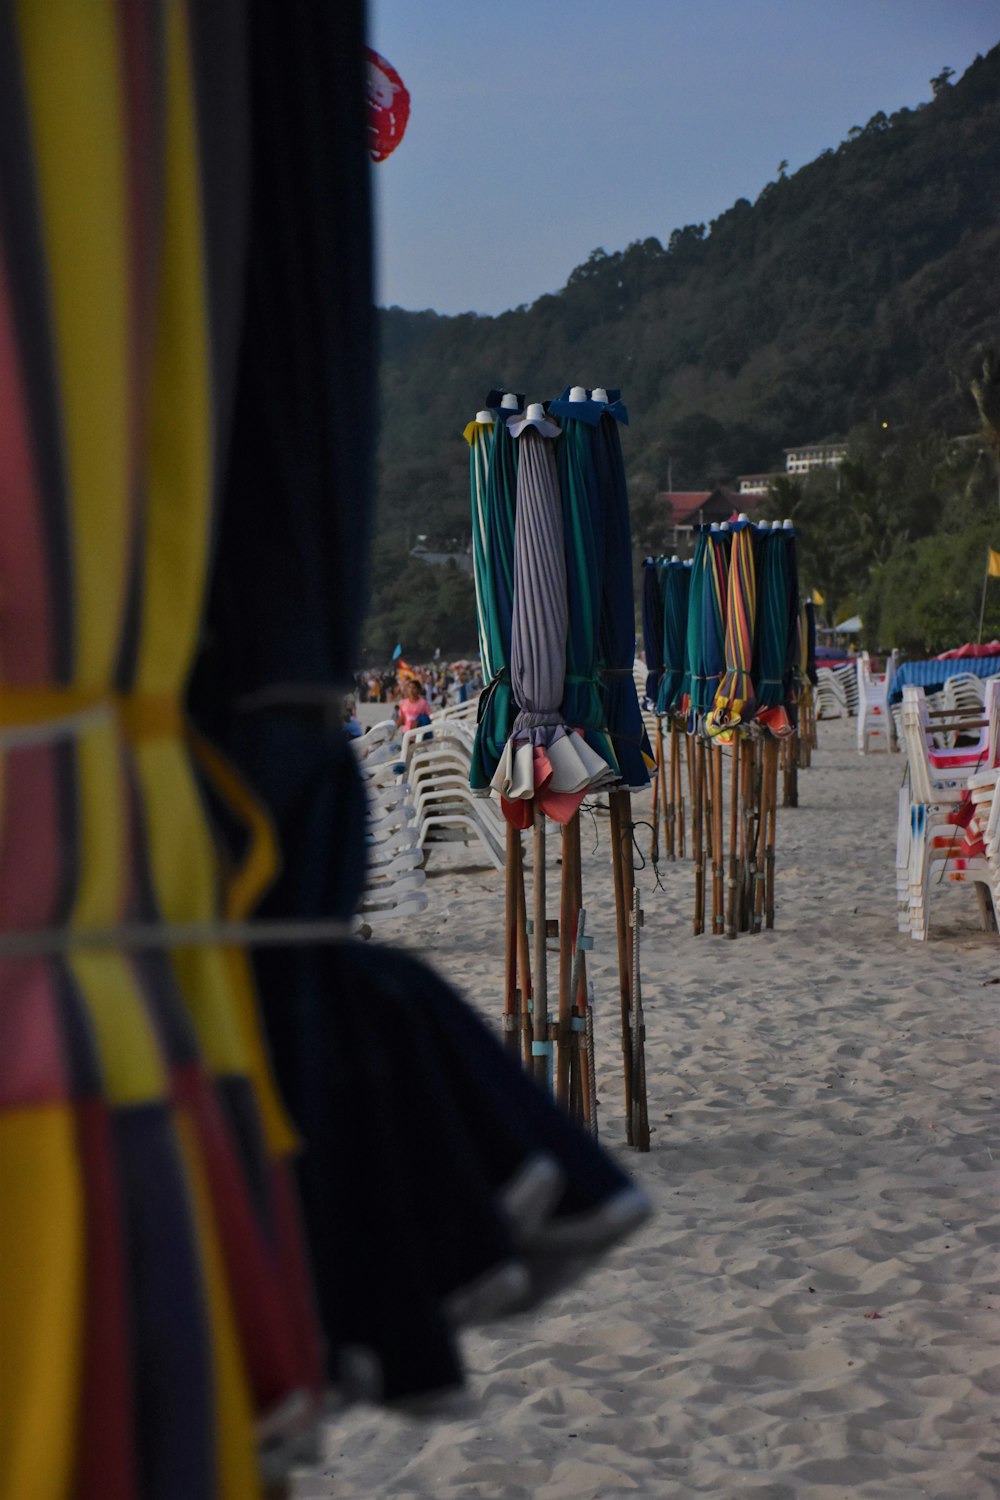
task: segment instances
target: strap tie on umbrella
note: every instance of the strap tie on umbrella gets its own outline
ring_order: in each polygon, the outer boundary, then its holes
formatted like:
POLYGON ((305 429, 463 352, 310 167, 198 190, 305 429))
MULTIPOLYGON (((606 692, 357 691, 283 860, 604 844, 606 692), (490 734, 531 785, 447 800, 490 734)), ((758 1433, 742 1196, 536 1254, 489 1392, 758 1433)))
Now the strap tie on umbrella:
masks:
POLYGON ((91 714, 113 714, 123 737, 131 744, 160 740, 185 741, 218 797, 248 832, 246 855, 226 883, 225 910, 228 920, 237 922, 251 911, 277 874, 279 863, 277 839, 268 814, 233 767, 217 750, 188 728, 180 698, 171 694, 111 694, 70 686, 50 685, 34 687, 0 685, 0 730, 23 731, 26 743, 35 738, 48 739, 58 723, 91 714))
POLYGON ((481 723, 495 694, 502 683, 509 681, 509 669, 505 666, 496 673, 480 696, 477 713, 477 723, 481 723))

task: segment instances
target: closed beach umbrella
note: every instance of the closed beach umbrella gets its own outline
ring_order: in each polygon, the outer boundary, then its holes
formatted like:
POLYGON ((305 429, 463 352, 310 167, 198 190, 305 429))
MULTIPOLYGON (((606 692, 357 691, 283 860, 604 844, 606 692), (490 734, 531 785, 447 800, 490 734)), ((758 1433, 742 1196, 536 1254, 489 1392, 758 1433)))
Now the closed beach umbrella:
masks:
POLYGON ((591 397, 605 408, 595 431, 595 463, 598 495, 604 514, 604 557, 600 644, 605 722, 625 786, 638 790, 648 785, 653 757, 643 723, 634 679, 635 631, 632 546, 627 491, 619 424, 627 421, 627 412, 616 391, 592 393, 591 397))
POLYGON ((588 400, 583 387, 574 387, 549 404, 549 412, 562 423, 563 435, 558 446, 559 480, 563 511, 569 617, 563 716, 568 727, 581 730, 589 747, 604 761, 604 769, 595 769, 595 786, 619 779, 619 766, 607 731, 601 691, 599 654, 605 553, 605 519, 598 487, 594 450, 596 429, 603 413, 603 405, 588 400))
POLYGON ((689 731, 694 731, 702 693, 703 665, 703 615, 705 590, 707 586, 706 575, 709 547, 709 526, 703 525, 696 528, 697 534, 691 568, 685 636, 684 675, 681 688, 681 707, 689 716, 689 731))
POLYGON ((789 544, 793 542, 792 534, 779 524, 772 527, 762 526, 759 531, 760 549, 758 560, 758 610, 755 643, 755 681, 757 706, 756 719, 780 737, 793 731, 785 708, 790 654, 791 591, 789 544))
POLYGON ((489 631, 492 621, 487 594, 488 564, 490 539, 487 521, 487 481, 494 426, 493 413, 484 408, 464 429, 464 436, 469 448, 473 570, 479 646, 484 682, 488 683, 493 677, 493 654, 489 631))
POLYGON ((645 694, 647 702, 655 708, 658 702, 661 680, 664 668, 663 651, 663 620, 664 602, 661 581, 665 574, 665 566, 656 559, 647 556, 643 565, 642 608, 643 642, 647 668, 645 694))
POLYGON ((754 653, 754 633, 757 610, 756 600, 757 590, 754 528, 745 517, 732 524, 732 543, 727 590, 725 649, 725 672, 716 694, 709 722, 710 732, 724 735, 746 719, 753 702, 754 692, 751 671, 754 653))
POLYGON ((683 562, 675 557, 662 569, 663 617, 663 671, 657 702, 657 711, 663 713, 678 710, 684 689, 686 638, 692 567, 691 562, 683 562))
POLYGON ((481 699, 470 774, 470 787, 476 791, 488 791, 508 738, 515 707, 510 685, 509 658, 514 596, 514 545, 517 477, 517 446, 506 424, 509 417, 521 409, 524 399, 517 394, 492 391, 487 399, 487 408, 494 411, 495 419, 486 480, 485 507, 486 556, 483 577, 484 614, 490 641, 491 675, 487 677, 484 669, 484 691, 481 699))
POLYGON ((731 536, 728 529, 716 528, 710 530, 707 537, 704 586, 702 598, 702 647, 701 668, 695 705, 700 714, 707 714, 711 708, 726 667, 725 645, 726 641, 726 609, 731 536))
POLYGON ((603 764, 579 734, 569 734, 561 710, 565 687, 569 612, 562 509, 555 455, 555 441, 561 433, 558 424, 545 416, 542 406, 533 404, 525 417, 511 420, 510 430, 518 445, 513 625, 510 652, 511 688, 520 707, 492 783, 504 800, 504 814, 515 826, 528 827, 535 805, 557 821, 568 822, 603 764))

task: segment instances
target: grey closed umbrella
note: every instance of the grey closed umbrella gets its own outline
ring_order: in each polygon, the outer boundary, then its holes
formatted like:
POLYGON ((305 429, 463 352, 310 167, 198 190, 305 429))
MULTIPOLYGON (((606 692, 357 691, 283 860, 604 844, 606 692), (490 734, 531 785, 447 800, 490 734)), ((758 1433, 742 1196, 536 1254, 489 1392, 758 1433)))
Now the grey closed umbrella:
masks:
POLYGON ((542 406, 531 406, 526 416, 510 420, 509 429, 518 442, 517 502, 515 528, 514 590, 511 642, 511 681, 514 698, 521 706, 491 785, 503 798, 504 815, 515 827, 529 827, 536 806, 557 822, 567 823, 579 806, 600 762, 581 735, 568 732, 561 711, 565 682, 566 648, 569 618, 563 524, 554 439, 560 435, 560 426, 546 417, 542 406))

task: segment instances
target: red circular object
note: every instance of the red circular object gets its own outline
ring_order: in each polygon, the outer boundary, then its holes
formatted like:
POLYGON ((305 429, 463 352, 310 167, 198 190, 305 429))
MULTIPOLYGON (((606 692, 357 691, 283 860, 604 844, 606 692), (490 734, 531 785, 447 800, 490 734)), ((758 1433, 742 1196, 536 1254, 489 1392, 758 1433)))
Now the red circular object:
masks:
POLYGON ((373 161, 378 162, 386 159, 401 141, 406 128, 410 110, 410 96, 401 78, 393 66, 372 49, 366 48, 368 66, 368 111, 369 151, 373 161))

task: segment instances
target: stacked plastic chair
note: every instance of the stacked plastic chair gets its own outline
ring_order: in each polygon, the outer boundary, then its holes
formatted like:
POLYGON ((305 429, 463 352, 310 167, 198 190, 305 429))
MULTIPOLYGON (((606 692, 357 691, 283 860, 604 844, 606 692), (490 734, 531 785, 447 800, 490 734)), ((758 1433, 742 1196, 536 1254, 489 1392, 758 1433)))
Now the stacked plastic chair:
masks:
POLYGON ((868 754, 873 740, 877 740, 880 748, 888 750, 893 749, 893 723, 889 713, 888 698, 892 677, 891 658, 884 673, 873 673, 869 653, 865 650, 858 656, 856 664, 857 712, 857 744, 859 753, 868 754))
POLYGON ((422 911, 427 905, 423 859, 409 785, 398 776, 398 743, 396 726, 391 720, 374 725, 365 735, 351 742, 358 759, 365 789, 368 812, 367 833, 367 880, 359 910, 368 928, 387 916, 410 916, 422 911))
POLYGON ((898 926, 917 940, 926 940, 929 926, 929 896, 932 877, 977 884, 982 914, 995 914, 992 873, 982 845, 973 788, 981 805, 992 799, 1000 724, 1000 693, 991 680, 987 690, 985 706, 976 717, 953 710, 931 709, 922 689, 909 684, 904 688, 901 727, 908 764, 908 787, 901 788, 898 806, 896 870, 898 926), (938 742, 946 737, 963 738, 965 743, 946 746, 938 742))
POLYGON ((835 669, 820 665, 817 669, 818 680, 816 689, 817 705, 817 717, 821 720, 846 716, 848 712, 846 694, 840 675, 835 669))
POLYGON ((490 800, 471 791, 469 780, 475 741, 476 707, 474 703, 433 713, 430 725, 405 732, 401 738, 400 764, 412 797, 418 843, 426 854, 435 843, 460 842, 479 850, 496 870, 503 869, 505 838, 504 826, 490 800))

